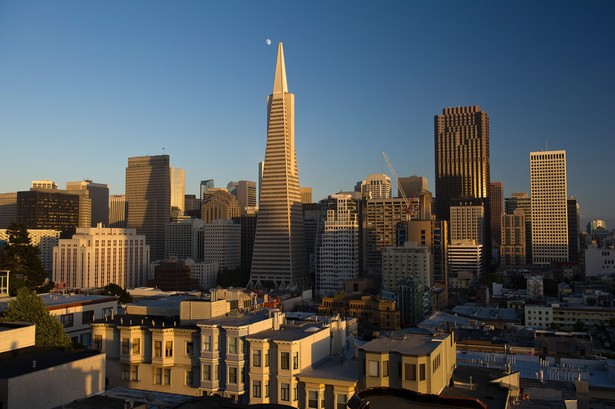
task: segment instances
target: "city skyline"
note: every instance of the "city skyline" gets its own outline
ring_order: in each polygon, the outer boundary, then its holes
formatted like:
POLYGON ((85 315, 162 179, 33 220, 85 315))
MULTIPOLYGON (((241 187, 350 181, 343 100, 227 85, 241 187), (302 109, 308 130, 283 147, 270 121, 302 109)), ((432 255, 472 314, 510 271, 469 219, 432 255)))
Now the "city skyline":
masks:
POLYGON ((607 2, 571 2, 554 7, 544 3, 522 2, 511 4, 429 4, 393 2, 384 7, 363 3, 327 5, 327 10, 306 4, 282 4, 275 2, 234 5, 186 3, 180 8, 160 2, 138 2, 120 5, 82 4, 67 1, 50 4, 39 2, 0 4, 0 90, 0 133, 6 153, 3 164, 13 172, 0 183, 0 192, 27 190, 32 180, 47 178, 62 184, 82 178, 110 185, 110 194, 124 193, 124 167, 128 157, 169 154, 172 166, 186 169, 186 193, 197 193, 199 180, 214 178, 218 187, 232 180, 257 180, 257 164, 264 159, 266 127, 262 100, 270 88, 272 59, 276 50, 264 40, 285 41, 293 91, 302 97, 297 107, 297 152, 302 185, 313 187, 315 201, 341 190, 351 190, 355 182, 373 173, 387 173, 379 151, 387 151, 400 176, 425 175, 434 188, 433 117, 446 107, 479 105, 490 115, 491 179, 504 182, 505 198, 517 191, 529 192, 529 152, 545 149, 566 149, 568 160, 568 192, 579 199, 582 220, 599 219, 615 224, 609 207, 615 196, 610 188, 608 162, 595 153, 614 151, 613 80, 614 55, 602 52, 615 40, 615 30, 610 23, 615 15, 615 6, 607 2), (233 18, 234 24, 228 26, 221 17, 233 18))

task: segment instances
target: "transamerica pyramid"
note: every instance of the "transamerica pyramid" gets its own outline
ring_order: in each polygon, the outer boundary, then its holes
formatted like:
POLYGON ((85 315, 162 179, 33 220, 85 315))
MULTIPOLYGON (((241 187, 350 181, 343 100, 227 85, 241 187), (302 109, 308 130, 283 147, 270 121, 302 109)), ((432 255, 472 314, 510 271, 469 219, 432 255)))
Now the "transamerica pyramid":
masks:
POLYGON ((256 288, 272 285, 276 288, 294 288, 303 289, 311 287, 309 278, 307 254, 306 250, 301 199, 294 141, 294 95, 288 91, 283 48, 283 44, 279 42, 273 91, 267 98, 268 111, 267 140, 262 181, 261 192, 249 287, 256 288))

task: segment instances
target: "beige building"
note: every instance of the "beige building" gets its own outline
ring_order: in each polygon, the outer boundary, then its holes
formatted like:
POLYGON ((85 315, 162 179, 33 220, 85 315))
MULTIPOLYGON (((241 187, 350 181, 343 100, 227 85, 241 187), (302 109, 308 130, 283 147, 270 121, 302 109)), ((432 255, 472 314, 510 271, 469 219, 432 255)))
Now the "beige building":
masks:
POLYGON ((526 226, 525 211, 519 208, 514 210, 513 214, 504 214, 501 218, 501 235, 500 258, 500 264, 501 268, 518 268, 526 266, 526 226))
POLYGON ((59 185, 55 182, 47 179, 42 179, 44 180, 36 180, 32 181, 31 186, 31 188, 40 189, 46 189, 57 190, 59 185))
POLYGON ((531 222, 532 228, 532 246, 533 264, 549 264, 553 262, 567 262, 569 257, 568 250, 568 218, 566 160, 566 150, 542 151, 530 153, 531 222))
POLYGON ((208 224, 218 220, 225 220, 229 221, 236 217, 240 216, 240 211, 239 204, 236 198, 225 189, 221 188, 209 188, 207 193, 204 192, 201 209, 201 218, 204 224, 208 224))
POLYGON ((366 179, 361 182, 360 189, 362 197, 369 199, 387 199, 392 197, 392 186, 390 177, 384 174, 370 174, 366 179))
POLYGON ((525 305, 525 325, 538 328, 548 328, 553 325, 558 329, 568 331, 572 331, 577 321, 582 322, 586 328, 591 328, 597 325, 602 325, 609 326, 615 319, 615 312, 614 308, 579 305, 563 303, 556 303, 549 306, 525 305))
POLYGON ((427 334, 407 334, 403 339, 380 338, 372 340, 359 349, 362 368, 359 383, 361 389, 367 388, 384 387, 397 388, 411 390, 418 393, 439 395, 450 383, 456 364, 456 345, 453 333, 440 333, 435 335, 427 334))
POLYGON ((417 278, 420 282, 422 287, 431 288, 433 279, 432 274, 432 256, 427 245, 420 246, 415 242, 405 241, 404 246, 387 248, 383 253, 382 258, 382 282, 384 290, 397 293, 398 289, 399 283, 411 277, 417 278))
POLYGON ((182 215, 185 209, 184 198, 185 200, 185 172, 183 168, 178 168, 170 167, 171 189, 171 203, 170 203, 172 212, 182 215))
POLYGON ((302 204, 306 204, 313 203, 312 194, 312 188, 310 187, 300 187, 301 195, 301 200, 302 204))
POLYGON ((485 207, 482 199, 462 199, 453 201, 450 207, 450 234, 451 242, 463 240, 472 240, 479 244, 488 245, 484 241, 486 237, 485 232, 485 228, 490 228, 485 223, 485 207))
POLYGON ((143 286, 147 282, 150 257, 150 246, 146 244, 144 235, 138 235, 135 229, 121 229, 97 227, 95 228, 78 228, 72 239, 61 239, 53 252, 53 281, 65 283, 67 287, 85 288, 102 287, 110 283, 114 283, 126 288, 133 288, 143 286))
POLYGON ((249 286, 259 288, 265 283, 270 282, 276 287, 297 287, 301 289, 310 287, 309 268, 305 239, 300 187, 295 148, 294 117, 294 94, 289 92, 286 74, 283 46, 279 43, 273 91, 268 98, 268 113, 267 142, 259 203, 259 211, 256 229, 249 286))
POLYGON ((50 347, 35 347, 35 325, 20 323, 1 323, 0 328, 0 381, 0 406, 4 409, 44 409, 58 407, 78 399, 101 393, 105 390, 105 355, 93 350, 68 350, 50 347))
POLYGON ((109 227, 116 228, 127 228, 127 223, 126 216, 127 210, 126 195, 110 195, 109 223, 109 227))

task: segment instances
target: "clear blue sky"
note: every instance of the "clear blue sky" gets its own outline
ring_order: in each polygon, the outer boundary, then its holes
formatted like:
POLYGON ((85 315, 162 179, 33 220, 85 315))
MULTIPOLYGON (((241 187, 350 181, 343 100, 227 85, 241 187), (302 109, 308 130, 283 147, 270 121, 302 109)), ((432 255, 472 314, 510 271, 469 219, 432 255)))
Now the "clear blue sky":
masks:
POLYGON ((127 157, 168 153, 173 166, 186 168, 187 193, 196 193, 200 179, 214 178, 218 187, 239 179, 257 180, 257 163, 263 159, 266 140, 266 97, 272 90, 277 41, 284 41, 289 88, 296 96, 296 144, 301 185, 313 187, 315 200, 340 190, 351 190, 358 179, 387 170, 379 151, 386 150, 400 175, 425 175, 434 191, 433 116, 447 106, 480 105, 490 116, 492 181, 503 181, 507 197, 514 191, 529 191, 529 152, 545 148, 568 150, 568 191, 580 201, 583 219, 602 218, 615 228, 613 156, 615 152, 615 1, 368 1, 77 1, 0 1, 0 127, 2 167, 0 193, 28 189, 32 179, 48 178, 60 183, 87 178, 110 185, 111 193, 123 193, 127 157))

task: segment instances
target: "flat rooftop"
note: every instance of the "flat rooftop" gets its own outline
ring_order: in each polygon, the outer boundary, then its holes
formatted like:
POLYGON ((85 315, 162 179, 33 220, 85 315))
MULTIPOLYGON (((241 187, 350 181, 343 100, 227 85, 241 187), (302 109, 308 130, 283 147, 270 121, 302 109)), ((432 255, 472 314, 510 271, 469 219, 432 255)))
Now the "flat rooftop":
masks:
POLYGON ((99 351, 86 349, 72 350, 67 350, 63 348, 53 347, 40 347, 33 346, 0 353, 0 379, 6 379, 11 378, 42 370, 101 354, 99 351))
POLYGON ((74 304, 79 305, 85 305, 109 302, 117 302, 118 298, 110 295, 99 295, 73 294, 48 293, 44 294, 40 294, 39 296, 47 308, 53 310, 53 309, 63 307, 74 304))
POLYGON ((442 337, 419 334, 409 334, 403 339, 378 338, 371 341, 361 347, 361 349, 367 352, 375 352, 379 353, 386 352, 394 352, 410 356, 422 356, 431 354, 440 344, 442 337))

